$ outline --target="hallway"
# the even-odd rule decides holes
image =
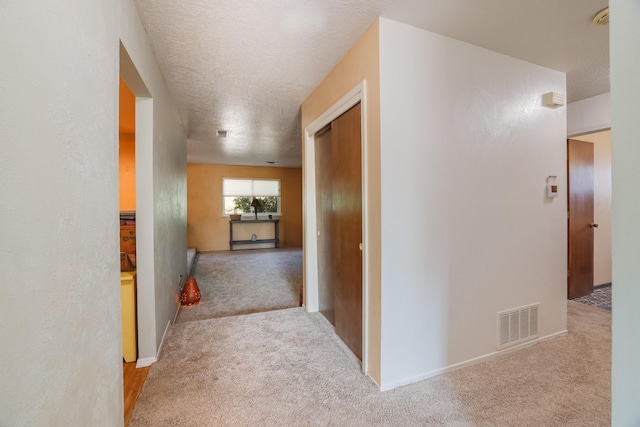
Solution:
[[[276,310],[299,306],[302,286],[302,250],[298,248],[282,248],[277,250],[266,249],[231,251],[198,252],[191,274],[197,281],[201,294],[200,303],[189,307],[182,305],[175,323],[186,322]]]
[[[562,336],[464,368],[386,392],[380,392],[374,382],[362,373],[359,362],[334,333],[330,324],[318,313],[306,313],[303,308],[295,307],[236,315],[230,314],[201,319],[184,317],[170,329],[159,361],[153,365],[130,422],[129,426],[254,426],[311,425],[315,426],[430,425],[503,425],[522,426],[545,425],[609,425],[611,398],[610,383],[611,315],[605,311],[568,301],[569,335]],[[250,273],[249,264],[231,283],[241,279],[259,282],[261,287],[269,287],[270,281]],[[219,270],[223,264],[197,261],[195,273],[204,282],[204,264],[210,265],[207,275]],[[203,308],[217,298],[212,293],[205,302],[203,293]],[[247,251],[235,253],[248,257],[261,255]],[[204,308],[210,314],[221,311]]]
[[[436,377],[386,392],[379,392],[375,384],[361,373],[357,360],[337,338],[326,320],[319,313],[309,314],[297,308],[178,324],[171,329],[161,358],[152,368],[129,426],[271,426],[308,425],[312,426],[445,425],[475,426],[509,425],[513,426],[592,425],[605,426],[610,424],[610,315],[604,311],[569,301],[570,334]]]

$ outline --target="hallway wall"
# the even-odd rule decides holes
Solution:
[[[566,182],[566,109],[542,106],[542,94],[552,91],[566,93],[565,74],[390,20],[380,18],[380,84],[382,228],[382,388],[390,388],[427,378],[462,364],[497,354],[497,312],[540,303],[538,334],[541,338],[566,332],[566,282],[567,248],[566,194],[554,199],[545,198],[546,177],[556,175],[559,183]]]
[[[0,312],[0,426],[18,426],[123,425],[122,361],[118,248],[118,68],[117,9],[111,0],[85,2],[58,0],[54,2],[18,1],[2,2],[0,6],[0,70],[0,192],[3,196],[0,212],[0,281],[4,305]]]
[[[4,300],[9,301],[0,312],[0,388],[0,425],[14,426],[31,425],[123,425],[122,355],[119,263],[118,82],[120,71],[119,41],[126,45],[142,77],[132,91],[147,91],[153,99],[153,117],[145,153],[148,163],[136,170],[139,191],[149,198],[143,203],[137,196],[137,211],[145,210],[147,257],[147,278],[151,278],[150,294],[141,299],[149,304],[146,334],[150,342],[141,342],[141,350],[156,356],[167,322],[172,320],[178,306],[178,274],[186,274],[186,139],[132,0],[78,2],[73,0],[51,2],[13,1],[0,3],[0,56],[12,59],[0,62],[0,141],[0,189],[3,199],[0,209],[0,278]]]
[[[612,18],[610,28],[613,170],[613,279],[616,288],[613,293],[612,360],[612,425],[617,427],[640,426],[640,407],[638,403],[640,396],[640,309],[640,229],[638,220],[640,216],[640,175],[638,171],[638,161],[640,154],[638,113],[640,106],[640,53],[636,43],[640,38],[640,8],[637,1],[623,0],[610,0]]]
[[[145,364],[152,363],[159,354],[164,336],[179,307],[179,295],[187,273],[186,257],[186,135],[176,108],[164,81],[135,6],[131,0],[118,0],[119,17],[120,61],[120,73],[136,97],[136,226],[138,313],[138,333],[139,359],[144,359]]]

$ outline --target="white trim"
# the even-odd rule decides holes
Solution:
[[[176,322],[181,306],[181,290],[178,294],[178,304],[172,321],[170,321],[170,324],[174,324]],[[164,337],[163,335],[163,339],[164,341]],[[166,335],[166,330],[165,333]]]
[[[148,358],[156,353],[157,334],[156,330],[155,275],[154,223],[153,180],[153,161],[152,157],[154,142],[153,138],[154,102],[153,98],[143,98],[136,95],[135,116],[136,123],[135,134],[135,176],[136,188],[136,268],[137,318],[138,354]]]
[[[156,356],[156,358],[160,358],[160,356],[165,339],[170,326],[171,326],[172,323],[171,320],[169,320],[166,327],[161,340]]]
[[[369,264],[368,247],[369,228],[366,216],[368,209],[367,197],[368,191],[367,145],[366,98],[366,81],[363,80],[304,129],[304,144],[303,173],[304,191],[303,210],[304,214],[303,223],[303,237],[304,255],[306,263],[305,278],[305,287],[306,301],[305,308],[307,312],[317,312],[319,308],[318,279],[317,252],[317,231],[315,181],[315,134],[329,123],[360,102],[361,106],[361,148],[362,180],[362,202],[363,276],[363,293],[362,368],[364,373],[368,374],[368,324],[369,314],[368,299],[369,278],[367,273]]]
[[[362,321],[363,327],[362,346],[363,350],[362,369],[368,376],[369,372],[369,364],[368,357],[365,357],[368,347],[368,342],[369,298],[369,277],[368,273],[369,269],[369,252],[368,248],[369,234],[369,228],[366,213],[369,212],[368,196],[369,184],[369,174],[367,158],[368,152],[367,135],[367,114],[366,83],[364,80],[361,84],[360,100],[361,104],[361,150],[362,196],[362,233],[363,247],[362,260],[363,264],[362,268],[363,286],[363,317]]]
[[[172,323],[173,322],[169,321],[166,328],[161,341],[156,357],[150,357],[136,360],[136,368],[141,368],[145,367],[150,366],[154,363],[159,359],[163,344],[169,328]]]
[[[175,324],[181,308],[181,296],[184,284],[190,276],[191,266],[187,265],[187,274],[185,279],[181,274],[180,276],[180,280],[178,288],[177,303],[177,307],[171,324]],[[192,262],[195,262],[195,258],[197,257],[197,249]],[[166,329],[165,332],[166,335]],[[163,338],[164,341],[164,335]]]
[[[567,329],[532,341],[528,341],[524,343],[502,350],[491,353],[475,358],[448,366],[444,368],[438,369],[390,383],[380,385],[380,391],[386,391],[420,381],[457,370],[464,367],[482,362],[511,352],[517,350],[557,337],[568,334]]]
[[[141,368],[145,367],[150,366],[158,360],[156,357],[148,357],[150,358],[138,359],[136,362],[136,368]]]

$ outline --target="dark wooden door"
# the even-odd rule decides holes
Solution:
[[[594,244],[594,217],[594,152],[592,143],[575,140],[568,140],[567,152],[568,168],[568,298],[571,299],[591,294],[593,290]]]
[[[331,236],[332,228],[332,138],[331,125],[315,134],[316,197],[317,248],[318,260],[318,284],[319,310],[329,322],[335,326],[334,313],[334,284],[332,274],[332,241]]]
[[[358,358],[362,358],[362,207],[361,124],[361,109],[359,103],[332,122],[332,213],[332,247],[333,265],[332,274],[335,290],[335,327],[336,333],[354,353]]]

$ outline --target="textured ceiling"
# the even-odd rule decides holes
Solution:
[[[170,0],[134,0],[149,36],[160,66],[188,133],[187,162],[194,163],[262,165],[275,160],[277,166],[301,166],[300,104],[377,18],[382,16],[464,41],[547,67],[567,72],[567,97],[569,102],[609,92],[608,27],[596,27],[591,22],[592,17],[608,4],[607,0],[273,0],[192,0],[185,2]],[[218,129],[230,131],[228,138],[220,138],[215,134]]]

